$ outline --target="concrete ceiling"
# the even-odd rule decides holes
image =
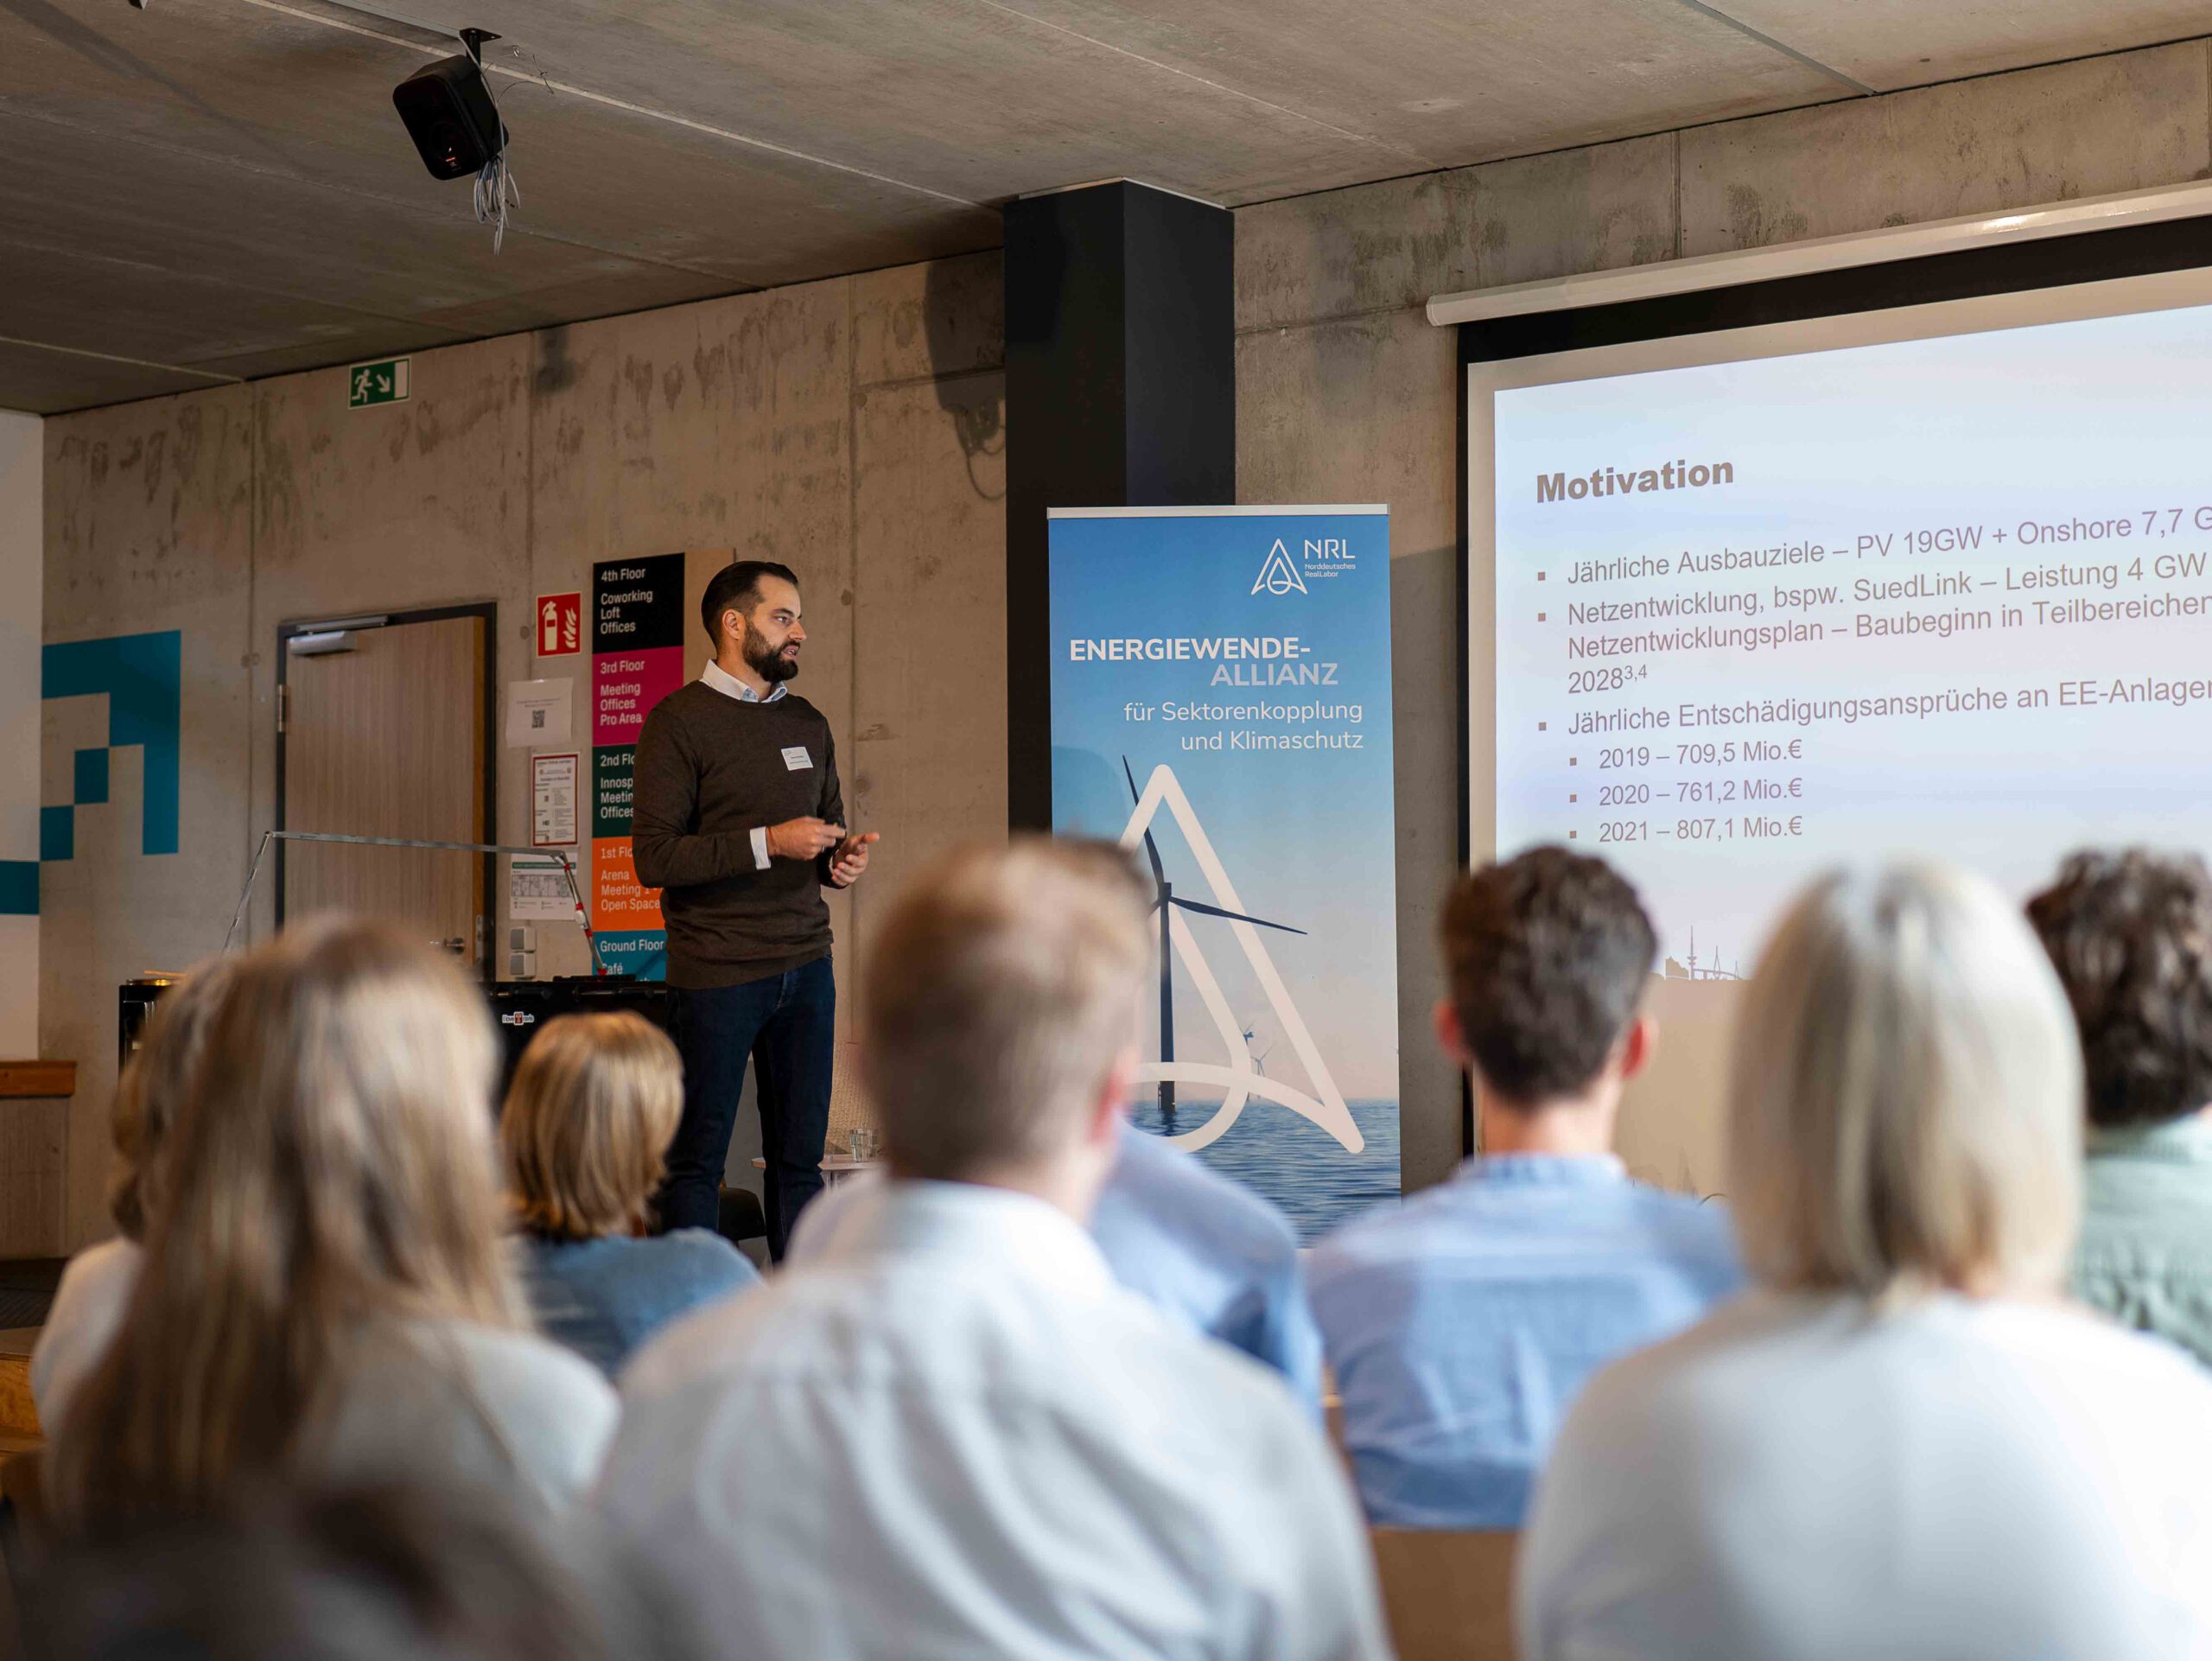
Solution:
[[[0,0],[0,407],[54,412],[995,245],[1000,204],[1019,193],[1128,175],[1229,206],[2183,37],[2212,27],[2205,0]],[[390,88],[424,62],[458,49],[445,32],[471,23],[505,37],[488,49],[523,200],[499,254],[470,214],[468,185],[429,178],[391,111]]]

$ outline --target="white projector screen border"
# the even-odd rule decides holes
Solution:
[[[2212,303],[2212,270],[2192,262],[2212,258],[2203,222],[2187,221],[2002,251],[2018,258],[2018,286],[1997,286],[2004,270],[1983,254],[1946,256],[1887,270],[1784,280],[1747,290],[1634,302],[1548,317],[1460,326],[1460,421],[1461,848],[1465,861],[1488,859],[1497,851],[1496,726],[1497,688],[1492,397],[1511,388],[2029,326]],[[1698,1125],[1673,1124],[1640,1149],[1623,1149],[1646,1176],[1708,1191],[1718,1178],[1718,1114],[1700,1111]],[[1720,1027],[1681,1034],[1675,1053],[1638,1097],[1703,1095],[1715,1109],[1721,1081],[1717,1048]],[[1463,1138],[1471,1152],[1474,1126],[1470,1104]]]

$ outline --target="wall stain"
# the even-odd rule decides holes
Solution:
[[[157,430],[147,438],[143,487],[145,501],[150,506],[158,495],[166,469],[169,435],[166,430]]]
[[[702,346],[694,352],[693,361],[694,375],[699,387],[702,401],[709,399],[728,378],[728,354],[726,346],[717,344],[710,348]]]
[[[180,488],[196,477],[204,438],[204,422],[200,407],[195,404],[188,403],[178,411],[174,430],[176,440],[174,463]]]
[[[1732,247],[1742,248],[1762,246],[1802,239],[1808,232],[1808,220],[1802,213],[1786,211],[1770,214],[1758,190],[1740,184],[1729,186],[1725,194]]]
[[[663,374],[661,381],[665,406],[671,413],[674,410],[684,385],[684,376],[681,366],[671,365]]]
[[[531,379],[534,395],[548,398],[569,389],[579,379],[580,370],[569,354],[569,329],[564,325],[541,330],[537,336],[537,361]]]

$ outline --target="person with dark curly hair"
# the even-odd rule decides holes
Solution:
[[[2072,1009],[2083,1051],[2088,1127],[2083,1221],[2072,1276],[2075,1294],[2130,1327],[2164,1336],[2212,1365],[2212,873],[2199,856],[2137,850],[2078,852],[2064,862],[2054,884],[2029,902],[2026,913],[2051,959]]]

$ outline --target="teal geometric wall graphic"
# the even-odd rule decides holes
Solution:
[[[0,915],[36,915],[38,910],[39,865],[36,861],[0,861]]]
[[[136,745],[143,751],[142,852],[149,855],[176,853],[179,845],[181,632],[173,630],[45,646],[42,655],[42,696],[48,699],[106,693],[109,700],[107,748],[77,751],[73,759],[72,803],[41,808],[41,859],[67,860],[73,856],[73,807],[108,801],[110,780],[109,749]]]
[[[60,861],[71,859],[73,855],[73,809],[71,805],[41,806],[40,812],[40,856],[41,861]]]
[[[109,750],[102,749],[78,749],[73,757],[73,800],[76,805],[105,804],[109,799]]]

